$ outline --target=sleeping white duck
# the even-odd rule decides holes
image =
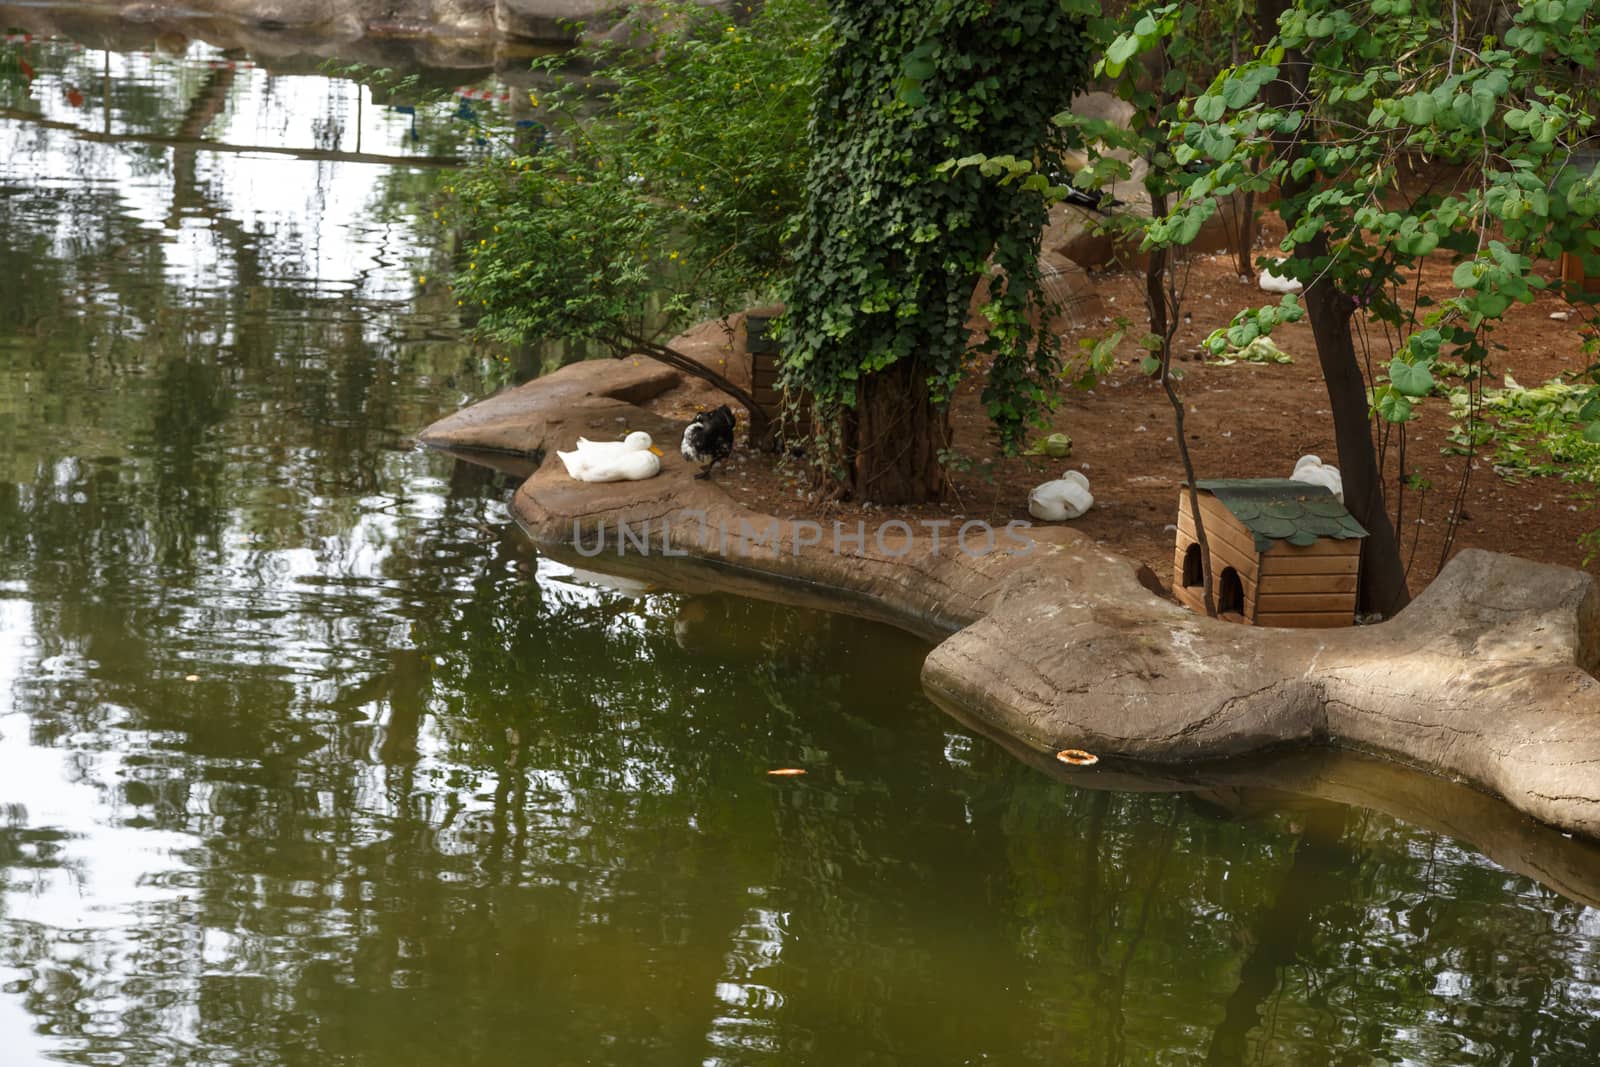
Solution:
[[[619,442],[598,442],[579,437],[575,450],[557,453],[571,478],[586,482],[607,482],[623,480],[643,480],[654,476],[660,472],[660,460],[649,433],[635,431]]]
[[[1277,274],[1269,267],[1261,270],[1259,275],[1258,284],[1260,289],[1268,293],[1281,294],[1300,293],[1304,287],[1303,283],[1294,278]],[[1278,261],[1277,265],[1281,266],[1283,261]]]
[[[1323,486],[1327,488],[1339,502],[1343,504],[1342,477],[1338,468],[1324,464],[1317,455],[1305,455],[1298,460],[1293,472],[1290,476],[1290,480]]]
[[[1078,518],[1092,507],[1094,500],[1087,477],[1078,471],[1068,469],[1060,479],[1045,482],[1035,487],[1029,494],[1028,510],[1031,516],[1042,521],[1062,521]]]

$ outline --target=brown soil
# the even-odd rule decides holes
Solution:
[[[1072,526],[1152,569],[1162,583],[1171,584],[1177,495],[1183,474],[1172,426],[1172,412],[1160,387],[1137,369],[1142,353],[1131,338],[1119,347],[1115,372],[1086,393],[1065,388],[1050,428],[1069,433],[1075,445],[1067,460],[999,457],[973,384],[958,396],[953,411],[956,447],[975,461],[973,469],[952,474],[953,492],[945,505],[879,508],[862,502],[816,504],[808,492],[803,464],[743,448],[714,477],[746,505],[783,517],[877,523],[889,518],[1027,520],[1028,490],[1068,468],[1081,470],[1091,479],[1095,507]],[[1211,365],[1198,358],[1198,343],[1241,308],[1271,299],[1238,276],[1230,255],[1195,257],[1188,272],[1185,307],[1192,317],[1177,334],[1192,456],[1200,477],[1287,477],[1299,456],[1310,453],[1337,464],[1327,396],[1307,324],[1280,327],[1273,339],[1295,359],[1291,365]],[[1452,552],[1474,546],[1578,568],[1586,553],[1578,538],[1598,524],[1573,485],[1550,477],[1510,483],[1481,458],[1475,459]],[[1440,451],[1451,423],[1448,401],[1434,397],[1423,404],[1408,433],[1406,467],[1433,483],[1421,503],[1408,491],[1401,540],[1413,593],[1431,581],[1439,569],[1451,502],[1466,460]],[[1504,348],[1491,363],[1493,386],[1507,371],[1526,387],[1585,368],[1578,312],[1548,293],[1531,305],[1513,308],[1495,338]],[[1144,323],[1143,275],[1123,272],[1088,276],[1085,306],[1098,304],[1104,315],[1063,330],[1066,351],[1076,351],[1078,339],[1102,335],[1116,316],[1129,318],[1134,339]],[[671,390],[647,405],[660,415],[683,419],[721,399],[698,381]],[[689,336],[700,357],[741,370],[727,331],[706,325]],[[1448,267],[1428,271],[1422,288],[1437,297],[1451,294]],[[1392,492],[1400,465],[1392,440],[1385,463]],[[1568,321],[1550,320],[1553,311],[1572,311]],[[1384,348],[1373,353],[1374,362],[1389,358]]]

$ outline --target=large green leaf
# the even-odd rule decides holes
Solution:
[[[1460,288],[1467,289],[1475,287],[1483,269],[1481,264],[1475,260],[1468,260],[1457,264],[1452,273],[1452,285]]]
[[[1122,69],[1138,52],[1139,44],[1137,37],[1129,35],[1120,36],[1107,48],[1105,56],[1107,73],[1113,76],[1119,75]]]
[[[1406,397],[1392,389],[1382,391],[1377,400],[1376,407],[1380,416],[1390,423],[1402,423],[1411,420],[1414,416],[1412,405]]]
[[[1429,93],[1415,93],[1400,100],[1402,119],[1413,125],[1426,125],[1432,122],[1437,110],[1437,102]]]
[[[1426,397],[1433,390],[1435,383],[1427,363],[1407,363],[1397,359],[1390,363],[1389,376],[1392,384],[1397,391],[1409,397]]]

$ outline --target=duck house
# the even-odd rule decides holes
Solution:
[[[1364,529],[1326,487],[1284,479],[1199,480],[1195,486],[1211,562],[1214,600],[1219,618],[1265,626],[1292,627],[1332,627],[1353,625]],[[1183,604],[1204,613],[1203,562],[1187,488],[1180,491],[1174,566],[1174,593]]]
[[[810,411],[804,395],[786,399],[780,386],[781,372],[781,352],[779,344],[770,332],[771,324],[783,310],[781,306],[748,312],[745,317],[745,349],[749,356],[751,368],[752,394],[767,416],[776,423],[788,416],[791,430],[799,436],[810,435]]]
[[[776,313],[761,313],[751,312],[745,317],[746,349],[752,359],[752,391],[758,401],[771,417],[776,418],[781,415],[782,394],[778,387],[780,349],[775,339],[770,336],[769,330],[772,320],[777,317]]]

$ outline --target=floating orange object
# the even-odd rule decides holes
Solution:
[[[766,771],[768,776],[783,777],[804,775],[807,773],[804,769],[798,768],[779,768]]]
[[[1074,766],[1091,766],[1099,762],[1099,757],[1087,751],[1079,749],[1065,749],[1056,753],[1056,758],[1062,762]]]

